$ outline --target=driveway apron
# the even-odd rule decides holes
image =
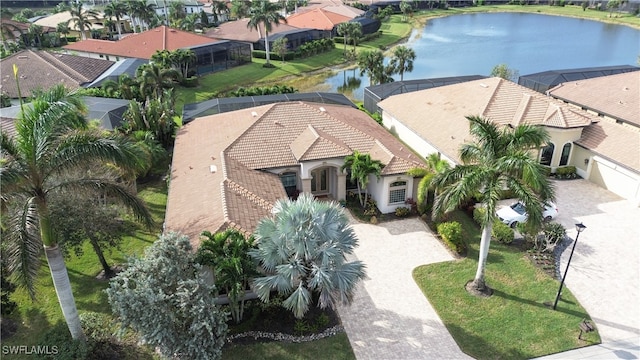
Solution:
[[[452,256],[419,219],[414,218],[389,222],[376,226],[368,224],[354,223],[353,228],[359,239],[359,246],[355,252],[355,257],[366,264],[368,278],[360,283],[351,305],[337,308],[357,359],[471,359],[461,351],[432,307],[413,279],[412,274],[413,269],[420,265],[453,260]]]

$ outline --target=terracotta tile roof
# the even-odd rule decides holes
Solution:
[[[11,137],[15,136],[16,132],[15,123],[15,119],[0,116],[0,132],[7,135],[7,136]]]
[[[614,123],[606,119],[586,127],[582,132],[582,137],[575,143],[619,164],[640,173],[640,128],[628,125]]]
[[[630,72],[564,83],[548,91],[552,97],[561,99],[612,117],[616,119],[628,122],[636,126],[640,126],[640,71]]]
[[[24,23],[16,21],[9,19],[0,19],[0,24],[7,24],[11,26],[7,27],[12,31],[14,30],[13,27],[15,27],[21,30],[23,34],[26,34],[31,24],[32,23]],[[45,33],[56,32],[56,27],[42,26],[42,30],[44,34]],[[19,34],[13,33],[17,36]]]
[[[300,166],[294,152],[302,158],[317,159],[347,156],[355,150],[363,152],[375,151],[381,160],[389,164],[383,171],[383,175],[404,173],[410,168],[424,165],[419,158],[408,150],[387,131],[363,112],[347,106],[295,102],[278,103],[198,118],[183,126],[176,137],[171,174],[165,225],[166,230],[180,231],[197,241],[198,234],[203,230],[216,231],[229,227],[235,227],[246,233],[252,233],[260,218],[268,215],[272,206],[277,199],[286,197],[286,193],[278,176],[261,170],[291,166]]]
[[[597,117],[558,101],[511,82],[498,78],[488,78],[392,96],[377,104],[382,110],[401,122],[418,135],[428,139],[432,146],[447,157],[460,164],[458,149],[461,144],[471,140],[468,123],[465,117],[471,115],[482,115],[499,124],[516,126],[523,123],[565,128],[587,126],[593,121],[598,121]]]
[[[306,28],[322,30],[331,30],[338,24],[351,20],[352,18],[319,8],[307,12],[290,15],[287,19],[287,23],[292,26],[299,28]]]
[[[153,29],[140,33],[129,35],[120,40],[116,41],[101,40],[89,39],[70,44],[63,47],[66,51],[77,51],[100,54],[105,54],[130,58],[151,59],[151,57],[156,51],[165,49],[172,51],[179,49],[184,49],[214,43],[218,40],[209,37],[167,27],[163,25]]]
[[[207,30],[205,34],[207,37],[219,39],[232,40],[255,43],[259,41],[261,37],[256,29],[248,27],[249,18],[245,18],[234,21],[225,22],[214,28]],[[272,24],[272,31],[268,34],[270,35],[297,29],[298,28],[282,23],[278,25]],[[263,24],[260,24],[262,39],[265,33]]]
[[[112,66],[114,62],[103,60],[64,54],[55,54],[44,51],[23,50],[0,61],[0,72],[1,76],[0,91],[6,92],[11,98],[17,98],[18,94],[13,72],[13,64],[17,65],[19,71],[21,92],[23,97],[31,96],[31,91],[38,88],[45,89],[61,83],[70,89],[76,89],[87,83],[91,82]]]

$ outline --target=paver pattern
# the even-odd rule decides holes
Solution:
[[[368,224],[354,223],[353,228],[360,241],[354,255],[367,265],[368,278],[359,285],[352,304],[347,307],[339,307],[339,313],[357,359],[471,359],[466,354],[462,353],[442,322],[413,279],[412,274],[413,269],[420,265],[453,260],[454,258],[419,219],[413,218],[384,223],[378,226]]]

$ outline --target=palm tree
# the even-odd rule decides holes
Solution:
[[[145,164],[139,148],[120,135],[105,135],[103,131],[94,128],[89,129],[82,113],[86,109],[77,95],[68,93],[63,86],[59,85],[38,95],[29,107],[24,107],[16,124],[16,135],[12,139],[4,133],[0,133],[0,149],[2,161],[0,165],[0,183],[2,188],[1,207],[6,227],[3,231],[3,242],[7,242],[9,272],[35,297],[35,281],[37,277],[43,247],[61,308],[73,339],[85,339],[80,322],[64,260],[50,218],[49,199],[55,193],[67,191],[108,196],[119,200],[130,206],[141,219],[149,219],[147,211],[142,202],[120,185],[82,171],[88,166],[107,162],[112,166],[124,169],[139,169]]]
[[[34,45],[38,48],[42,48],[42,40],[43,30],[42,26],[40,26],[36,24],[31,24],[28,29],[27,32],[29,36],[33,41],[33,45]]]
[[[384,56],[381,50],[373,50],[371,51],[364,51],[358,54],[357,63],[360,70],[360,75],[362,76],[366,73],[370,80],[370,84],[373,85],[385,83],[393,80],[390,75],[390,70],[394,69],[391,66],[387,67],[384,66]]]
[[[338,301],[347,304],[351,302],[356,283],[365,277],[365,266],[361,261],[346,262],[346,256],[352,253],[357,245],[357,239],[341,207],[336,202],[320,202],[315,200],[311,194],[304,193],[295,201],[284,199],[277,201],[272,210],[273,216],[260,221],[254,234],[259,247],[249,253],[258,263],[266,276],[255,278],[252,287],[262,301],[267,302],[273,289],[287,297],[283,302],[283,306],[292,311],[297,318],[302,318],[313,302],[314,294],[318,295],[318,305],[322,308],[334,308]]]
[[[450,164],[445,160],[441,160],[439,153],[431,153],[426,157],[427,163],[427,167],[412,168],[407,173],[408,175],[422,178],[418,184],[416,200],[418,210],[420,214],[424,214],[427,210],[427,206],[429,201],[429,190],[433,190],[433,186],[431,182],[435,174],[442,173],[450,168]]]
[[[247,25],[250,28],[254,28],[258,31],[259,37],[261,37],[260,24],[263,24],[265,30],[265,34],[264,36],[265,40],[266,66],[270,66],[269,45],[268,35],[272,28],[272,24],[278,26],[280,22],[287,23],[286,18],[280,14],[278,5],[267,0],[259,0],[252,3],[250,19]]]
[[[415,51],[412,49],[405,46],[398,46],[394,48],[392,57],[390,60],[390,66],[394,68],[394,72],[398,73],[401,77],[400,81],[403,81],[403,76],[404,72],[411,72],[413,69],[413,63],[416,57]]]
[[[531,150],[539,148],[548,142],[549,137],[544,128],[528,125],[520,125],[515,128],[507,126],[500,128],[489,120],[476,116],[467,116],[470,123],[470,134],[475,138],[475,142],[463,144],[460,149],[460,158],[463,164],[437,174],[432,181],[439,193],[434,202],[433,215],[434,219],[446,212],[453,210],[462,202],[478,194],[486,210],[482,223],[482,231],[477,272],[473,281],[469,284],[468,289],[472,291],[478,291],[486,294],[492,292],[485,284],[484,272],[491,238],[492,227],[495,219],[496,207],[500,194],[505,189],[509,189],[524,203],[529,216],[528,222],[532,224],[541,224],[543,220],[542,215],[543,204],[554,199],[554,190],[542,166],[531,154]]]
[[[236,19],[241,19],[247,17],[250,13],[250,6],[251,2],[246,0],[231,0],[231,12]]]
[[[136,71],[136,77],[139,81],[141,94],[145,97],[151,96],[155,98],[161,98],[164,89],[172,88],[175,81],[180,75],[175,69],[169,68],[163,68],[153,63],[141,65]]]
[[[214,18],[214,20],[216,24],[220,22],[220,15],[227,14],[229,13],[229,9],[227,6],[226,2],[222,1],[213,0],[212,3],[212,7]]]
[[[70,30],[67,23],[65,22],[60,22],[62,23],[58,23],[56,28],[56,32],[64,37],[64,43],[68,42],[67,41],[67,36],[70,32]]]
[[[369,154],[361,153],[356,149],[353,154],[345,157],[343,166],[340,168],[343,171],[348,168],[351,172],[351,181],[356,181],[358,190],[359,200],[363,208],[367,204],[369,175],[375,175],[379,180],[382,169],[385,166],[378,160],[373,160]],[[363,200],[361,193],[363,189],[365,193],[364,199]]]
[[[357,40],[362,34],[362,24],[355,22],[344,22],[339,24],[337,29],[338,33],[344,37],[344,52],[346,55],[346,50],[347,42],[350,41],[353,43],[353,50],[355,54],[355,51]]]
[[[201,264],[209,266],[213,271],[214,279],[217,290],[224,290],[229,300],[229,307],[233,319],[237,324],[242,320],[243,316],[245,300],[245,292],[248,288],[249,282],[257,273],[256,266],[248,252],[254,248],[252,237],[247,240],[238,230],[231,229],[214,234],[204,231],[201,235],[207,238],[202,241],[196,255],[196,261]]]
[[[92,26],[91,19],[98,20],[98,13],[95,11],[83,8],[83,2],[78,2],[73,4],[70,10],[70,14],[71,18],[68,20],[67,24],[73,23],[73,28],[77,29],[81,34],[81,39],[86,40],[86,35],[85,30],[91,30]]]
[[[177,68],[180,72],[183,78],[187,78],[189,74],[189,68],[196,60],[196,56],[195,52],[189,49],[177,49],[169,54],[170,63]]]
[[[125,5],[119,1],[114,1],[107,4],[104,9],[104,13],[105,17],[111,18],[115,18],[117,30],[118,31],[119,39],[122,37],[122,31],[121,20],[123,16],[126,12]]]

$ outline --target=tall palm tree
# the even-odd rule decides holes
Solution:
[[[64,43],[68,42],[67,41],[67,36],[70,32],[70,30],[67,23],[65,22],[60,22],[62,23],[58,23],[56,27],[56,32],[64,37]]]
[[[400,81],[403,81],[404,72],[411,72],[413,69],[413,63],[416,57],[415,51],[412,49],[405,46],[398,46],[393,49],[393,54],[390,60],[390,66],[393,66],[394,72],[398,73],[401,77]]]
[[[268,35],[272,28],[272,24],[279,26],[280,22],[286,23],[287,22],[286,18],[279,13],[279,7],[276,3],[272,3],[267,0],[259,0],[252,3],[250,19],[247,25],[250,28],[255,28],[258,32],[260,38],[261,36],[260,24],[263,24],[265,31],[264,37],[265,39],[266,66],[270,65],[269,45]]]
[[[486,210],[482,223],[482,231],[477,272],[474,279],[469,285],[468,289],[485,293],[492,291],[485,284],[484,272],[491,238],[492,226],[496,216],[496,208],[501,192],[505,189],[511,190],[525,205],[529,216],[528,222],[532,224],[541,224],[543,220],[542,215],[543,204],[554,199],[554,190],[542,166],[531,154],[532,150],[539,148],[548,142],[549,136],[542,127],[527,125],[520,125],[515,128],[505,126],[501,128],[489,120],[476,116],[467,116],[470,123],[470,134],[475,138],[475,142],[463,144],[460,149],[460,158],[463,164],[437,174],[432,181],[439,193],[434,202],[433,215],[434,219],[446,212],[453,210],[462,202],[479,193],[481,202]]]
[[[60,191],[104,195],[117,199],[130,206],[141,219],[150,219],[144,204],[120,185],[82,171],[89,166],[107,162],[112,166],[124,169],[140,169],[144,166],[143,154],[140,149],[123,137],[115,135],[105,135],[103,131],[88,128],[82,112],[86,109],[77,95],[69,94],[63,86],[59,85],[38,95],[29,107],[24,107],[16,124],[16,136],[11,138],[4,133],[0,133],[0,184],[2,188],[1,207],[7,227],[3,232],[3,242],[6,241],[10,272],[35,298],[35,285],[43,247],[63,315],[74,339],[85,339],[80,322],[66,267],[50,218],[49,197]]]
[[[122,17],[126,14],[125,4],[119,1],[114,1],[107,4],[104,9],[104,13],[105,17],[111,18],[115,18],[117,30],[118,31],[119,39],[122,37],[122,30],[121,21]]]
[[[139,81],[141,94],[146,97],[160,98],[164,90],[172,87],[174,83],[180,76],[179,72],[172,68],[163,68],[153,63],[141,65],[136,71],[136,77]]]
[[[370,80],[370,85],[382,84],[393,80],[390,75],[388,69],[392,69],[392,67],[385,67],[384,62],[384,54],[379,50],[372,50],[370,51],[364,51],[359,53],[357,59],[357,63],[360,70],[360,75],[362,76],[366,73]]]
[[[346,55],[347,42],[351,41],[353,45],[353,51],[355,51],[357,40],[362,34],[362,24],[355,22],[344,22],[339,24],[337,29],[338,33],[344,37],[344,52]]]
[[[73,4],[70,10],[70,14],[71,18],[68,20],[68,24],[74,23],[72,27],[76,29],[81,33],[81,39],[86,41],[87,37],[85,31],[86,30],[91,30],[92,26],[91,19],[98,20],[98,13],[93,10],[83,8],[83,2],[78,2]]]
[[[196,53],[189,49],[177,49],[169,55],[171,63],[175,68],[179,69],[180,73],[183,78],[187,78],[189,73],[189,68],[196,60]]]
[[[276,202],[273,209],[273,216],[260,221],[254,234],[259,247],[249,253],[258,262],[266,276],[255,278],[252,287],[262,301],[267,302],[273,290],[287,297],[283,302],[283,306],[292,311],[297,318],[303,317],[313,302],[314,293],[318,295],[318,305],[322,308],[334,308],[339,301],[348,304],[352,299],[356,284],[366,276],[364,264],[360,261],[347,262],[346,256],[353,253],[358,241],[353,230],[350,226],[342,208],[335,202],[324,202],[316,201],[311,194],[304,193],[294,201],[283,199]]]
[[[348,168],[351,172],[351,180],[356,181],[358,190],[359,199],[362,207],[366,206],[368,198],[368,184],[370,175],[375,175],[379,180],[382,169],[385,166],[378,160],[373,160],[369,153],[361,153],[356,149],[353,154],[345,157],[343,166],[340,168],[343,171]],[[363,200],[361,193],[363,189],[365,193],[364,199]]]

